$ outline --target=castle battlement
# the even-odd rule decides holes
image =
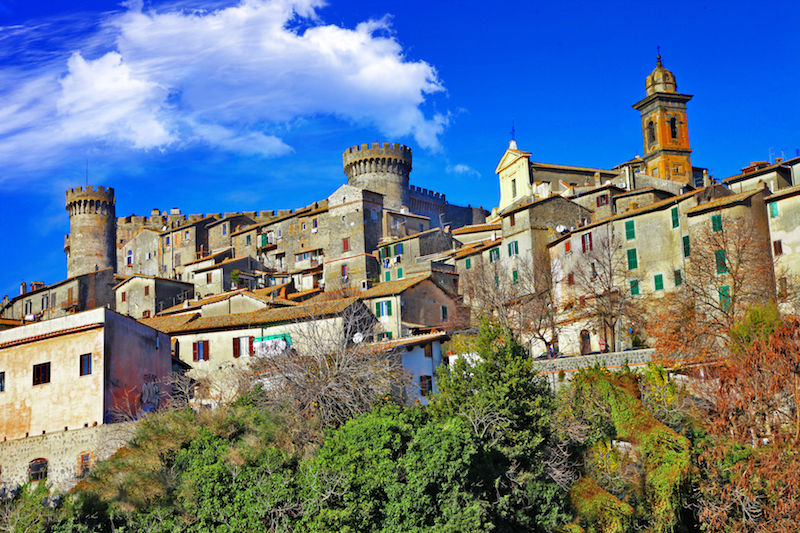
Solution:
[[[102,186],[94,187],[90,185],[84,188],[82,187],[74,187],[76,188],[66,190],[66,198],[67,204],[76,201],[92,200],[111,203],[112,205],[114,202],[114,189]]]
[[[397,143],[366,143],[354,146],[344,151],[343,156],[343,164],[346,168],[352,162],[365,159],[376,158],[392,158],[404,160],[410,167],[412,160],[412,151],[409,147]]]
[[[416,197],[428,197],[429,199],[441,202],[445,202],[446,198],[445,194],[422,188],[418,186],[412,186],[408,187],[411,194]]]

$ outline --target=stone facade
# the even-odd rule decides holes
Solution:
[[[87,186],[85,189],[80,187],[68,190],[66,194],[66,207],[70,217],[70,234],[65,237],[65,251],[67,255],[67,277],[73,277],[111,267],[116,268],[116,250],[115,245],[116,235],[115,220],[116,222],[114,192],[111,188]]]

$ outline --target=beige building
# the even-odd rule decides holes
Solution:
[[[79,466],[89,466],[93,456],[109,456],[114,450],[92,448],[98,441],[84,430],[115,422],[118,414],[136,417],[139,412],[157,408],[166,398],[168,391],[166,380],[172,369],[169,336],[108,309],[100,308],[68,316],[0,331],[0,437],[0,463],[4,482],[14,484],[32,480],[45,479],[57,486],[68,485],[79,473]],[[66,458],[61,449],[68,440],[73,446],[82,441],[85,447],[80,453]],[[71,432],[81,432],[82,438],[70,439]],[[35,446],[28,441],[36,436]]]
[[[155,276],[135,275],[121,282],[114,287],[116,295],[116,311],[137,319],[154,317],[158,313],[168,308],[192,298],[196,292],[193,284]]]

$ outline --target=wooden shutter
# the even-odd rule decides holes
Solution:
[[[237,359],[240,355],[240,340],[238,337],[234,337],[236,338],[233,338],[233,357]]]
[[[392,316],[392,304],[391,300],[387,302],[387,316]]]
[[[376,317],[379,318],[381,317],[381,302],[378,302],[376,305]]]
[[[194,342],[193,345],[193,361],[198,361],[198,342]]]
[[[255,337],[251,336],[249,338],[249,355],[254,355],[254,338]]]
[[[204,346],[203,352],[204,354],[205,360],[209,360],[210,359],[209,342],[208,340],[204,341],[203,340]]]

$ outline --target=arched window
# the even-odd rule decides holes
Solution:
[[[48,462],[45,458],[39,458],[35,459],[29,463],[29,481],[35,481],[42,480],[47,478]]]
[[[670,124],[671,134],[672,138],[674,139],[678,138],[677,119],[673,116],[670,120]]]
[[[655,131],[655,126],[653,121],[649,121],[648,126],[647,124],[648,140],[650,142],[655,142],[656,138]]]

